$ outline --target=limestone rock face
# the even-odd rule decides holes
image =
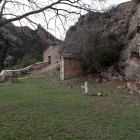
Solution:
[[[117,43],[121,43],[122,44],[122,48],[118,52],[116,49],[116,53],[118,53],[118,60],[113,64],[115,68],[113,66],[109,66],[102,71],[101,75],[108,78],[109,79],[114,79],[118,78],[121,79],[125,78],[126,81],[133,81],[139,84],[140,84],[140,1],[139,1],[131,0],[133,1],[126,2],[119,5],[113,9],[109,10],[105,15],[101,13],[93,13],[85,15],[80,17],[78,22],[73,26],[70,28],[66,35],[64,52],[70,52],[77,57],[79,53],[81,57],[81,53],[85,52],[88,47],[90,48],[95,47],[95,42],[93,42],[94,38],[94,34],[96,30],[100,30],[102,33],[99,37],[103,35],[105,37],[105,36],[115,34],[118,41]],[[101,46],[103,44],[108,44],[112,41],[106,42],[104,42],[105,38],[100,40],[97,46]],[[92,40],[86,38],[89,34],[90,32]],[[88,32],[86,35],[85,28]],[[75,51],[75,47],[76,45],[77,49]],[[75,52],[78,51],[80,52]]]
[[[60,43],[60,40],[59,40],[52,35],[52,34],[48,32],[39,24],[37,30],[37,34],[40,38],[42,42],[49,44],[55,44],[53,43],[58,44]]]
[[[127,81],[134,81],[138,83],[140,83],[140,33],[138,29],[140,25],[140,3],[138,3],[138,4],[135,8],[135,13],[131,15],[129,26],[128,32],[126,36],[126,39],[128,36],[129,40],[126,45],[123,49],[120,55],[119,67],[120,73],[124,76]],[[130,37],[132,38],[129,38]]]
[[[106,70],[102,72],[101,71],[101,75],[109,79],[120,79],[122,82],[123,79],[121,75],[116,71],[113,65]]]

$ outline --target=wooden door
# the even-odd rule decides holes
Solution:
[[[48,63],[51,64],[51,56],[48,56]]]

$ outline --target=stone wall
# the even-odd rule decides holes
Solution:
[[[34,64],[22,69],[12,70],[3,70],[0,74],[0,81],[6,80],[4,79],[7,77],[9,77],[15,75],[19,76],[23,74],[27,74],[29,71],[33,70],[37,70],[43,68],[43,67],[48,65],[48,63],[46,62],[42,62]]]
[[[31,66],[30,71],[31,69],[35,70],[42,69],[44,67],[50,65],[46,62],[38,62],[40,63],[36,63],[32,65]]]
[[[59,52],[58,54],[59,49],[59,45],[54,45],[50,46],[45,52],[44,50],[43,57],[43,61],[46,62],[51,63],[49,64],[53,65],[59,62],[60,56]]]
[[[70,58],[64,58],[64,79],[75,78],[73,77],[80,76],[83,72],[83,70],[80,64],[76,59]]]

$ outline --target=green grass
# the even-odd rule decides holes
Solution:
[[[125,89],[116,89],[117,85],[105,83],[95,83],[93,80],[89,81],[89,89],[91,93],[95,93],[100,92],[106,94],[106,96],[99,97],[93,96],[88,96],[81,94],[85,91],[81,87],[87,79],[83,77],[63,81],[59,80],[59,76],[55,75],[47,75],[42,77],[34,76],[27,79],[23,76],[22,79],[18,79],[18,83],[9,83],[8,79],[0,83],[0,140],[140,140],[140,108],[140,96],[137,94],[131,94]],[[73,86],[73,90],[69,89],[69,86]]]

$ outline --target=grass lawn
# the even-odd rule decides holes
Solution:
[[[91,93],[95,93],[100,92],[106,94],[106,96],[99,97],[95,96],[91,96],[83,95],[84,89],[81,89],[81,85],[83,85],[86,78],[82,77],[77,78],[63,81],[60,80],[58,75],[46,75],[44,76],[27,76],[30,78],[26,79],[24,76],[19,79],[17,83],[9,83],[8,79],[0,83],[0,140],[140,140],[140,95],[136,94],[130,94],[127,89],[117,89],[117,83],[105,82],[107,83],[99,83],[93,82],[96,80],[89,79],[89,89]],[[121,87],[124,83],[119,83]],[[73,86],[72,90],[68,87]]]

